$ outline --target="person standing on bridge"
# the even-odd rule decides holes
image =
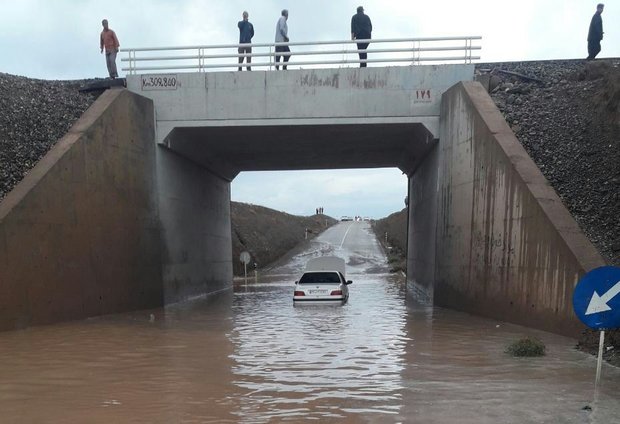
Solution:
[[[117,67],[115,62],[117,54],[119,50],[120,44],[114,31],[108,27],[108,22],[106,18],[102,22],[103,30],[100,35],[100,45],[101,53],[103,53],[105,47],[106,63],[110,78],[114,79],[118,77]]]
[[[289,42],[287,21],[288,19],[288,11],[289,10],[285,9],[281,11],[281,16],[278,21],[276,27],[275,42],[278,43],[285,42]],[[276,63],[280,63],[280,59],[283,55],[283,70],[287,70],[287,66],[286,64],[290,58],[290,54],[282,55],[277,54],[279,52],[290,53],[290,49],[288,45],[282,46],[276,46],[275,49],[276,53],[275,59]],[[279,68],[278,64],[275,65],[277,71]]]
[[[238,26],[240,33],[239,44],[251,44],[251,41],[254,35],[254,29],[252,23],[248,22],[249,15],[247,11],[244,11],[242,15],[242,21],[238,21]],[[252,46],[240,46],[238,50],[238,54],[252,54]],[[247,56],[246,60],[248,65],[246,69],[251,72],[251,56]],[[239,64],[243,64],[244,57],[239,57]],[[242,71],[242,67],[240,66],[237,70]]]
[[[601,50],[601,41],[603,38],[603,27],[601,14],[602,14],[604,8],[604,4],[598,3],[596,11],[592,18],[590,23],[587,41],[588,41],[588,55],[587,60],[593,60],[596,56]]]
[[[357,13],[351,18],[351,40],[366,40],[371,39],[372,25],[370,18],[364,14],[364,10],[362,6],[357,7]],[[360,60],[367,60],[367,55],[366,50],[369,44],[368,42],[363,42],[361,43],[357,43],[358,50],[360,50],[359,55]],[[361,62],[359,67],[367,67],[367,62]]]

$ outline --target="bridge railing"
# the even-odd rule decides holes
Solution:
[[[187,71],[228,70],[239,67],[238,58],[252,58],[251,67],[273,69],[277,64],[275,46],[290,46],[291,53],[277,52],[277,56],[289,56],[288,68],[354,67],[362,63],[389,65],[408,65],[426,63],[448,63],[452,62],[469,63],[480,58],[478,52],[482,46],[473,44],[481,39],[480,35],[457,37],[407,38],[395,39],[352,40],[274,43],[209,45],[173,47],[129,48],[120,51],[127,56],[120,59],[128,65],[121,69],[132,75],[144,71]],[[368,49],[359,51],[356,44],[366,42],[371,43]],[[252,47],[252,53],[238,53],[239,47]],[[358,56],[359,52],[366,52],[369,57],[361,61]],[[249,66],[244,62],[243,67]]]

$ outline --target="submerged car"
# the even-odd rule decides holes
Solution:
[[[345,261],[341,258],[329,256],[325,257],[314,258],[308,261],[305,271],[299,280],[295,282],[295,287],[293,299],[295,304],[304,303],[338,303],[342,304],[346,303],[349,297],[348,285],[352,284],[352,281],[347,281],[345,277]]]

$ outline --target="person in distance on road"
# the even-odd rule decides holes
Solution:
[[[602,14],[604,8],[604,4],[600,3],[597,5],[597,9],[591,20],[589,28],[588,37],[588,55],[587,60],[593,60],[596,56],[601,50],[601,41],[603,38],[603,26],[601,14]]]
[[[370,18],[364,14],[364,10],[362,6],[357,7],[357,13],[351,18],[351,40],[360,40],[371,39],[372,25]],[[365,42],[361,43],[357,43],[358,50],[366,50],[369,44],[370,43]],[[367,60],[367,52],[358,52],[360,60]],[[360,63],[360,67],[367,67],[366,62]]]
[[[238,22],[238,26],[240,33],[239,44],[250,44],[254,35],[254,29],[252,23],[248,22],[249,15],[247,11],[244,11],[242,15],[242,20]],[[240,46],[238,50],[238,54],[252,54],[252,46]],[[251,64],[251,57],[247,56],[247,62],[248,66],[245,68],[249,71],[251,71],[251,66],[248,65]],[[242,64],[244,59],[243,57],[239,57],[239,64]],[[239,66],[238,70],[242,72],[242,68],[243,67]]]
[[[114,31],[108,27],[108,22],[106,18],[102,22],[103,30],[100,35],[100,45],[101,53],[103,53],[105,47],[106,63],[110,79],[118,78],[117,68],[115,63],[117,54],[119,50],[120,44]]]
[[[275,43],[284,42],[289,42],[287,21],[288,19],[288,11],[289,10],[285,9],[281,11],[281,16],[278,21],[276,26]],[[276,63],[279,63],[282,55],[277,55],[278,52],[283,52],[290,53],[290,49],[288,45],[283,46],[276,46],[275,50],[276,54],[275,59]],[[290,55],[283,55],[283,70],[287,70],[287,66],[286,63],[290,60]],[[280,67],[276,64],[276,71]]]

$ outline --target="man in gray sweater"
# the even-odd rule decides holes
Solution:
[[[289,41],[288,34],[288,28],[287,23],[288,15],[288,11],[289,10],[285,9],[281,11],[281,16],[278,21],[276,26],[275,43],[287,42]],[[283,66],[283,70],[287,70],[287,66],[286,64],[290,58],[290,54],[281,55],[277,55],[278,52],[291,53],[287,44],[283,46],[276,46],[275,50],[276,54],[275,59],[276,63],[279,63],[282,56],[284,64]],[[280,67],[276,64],[276,71]]]

